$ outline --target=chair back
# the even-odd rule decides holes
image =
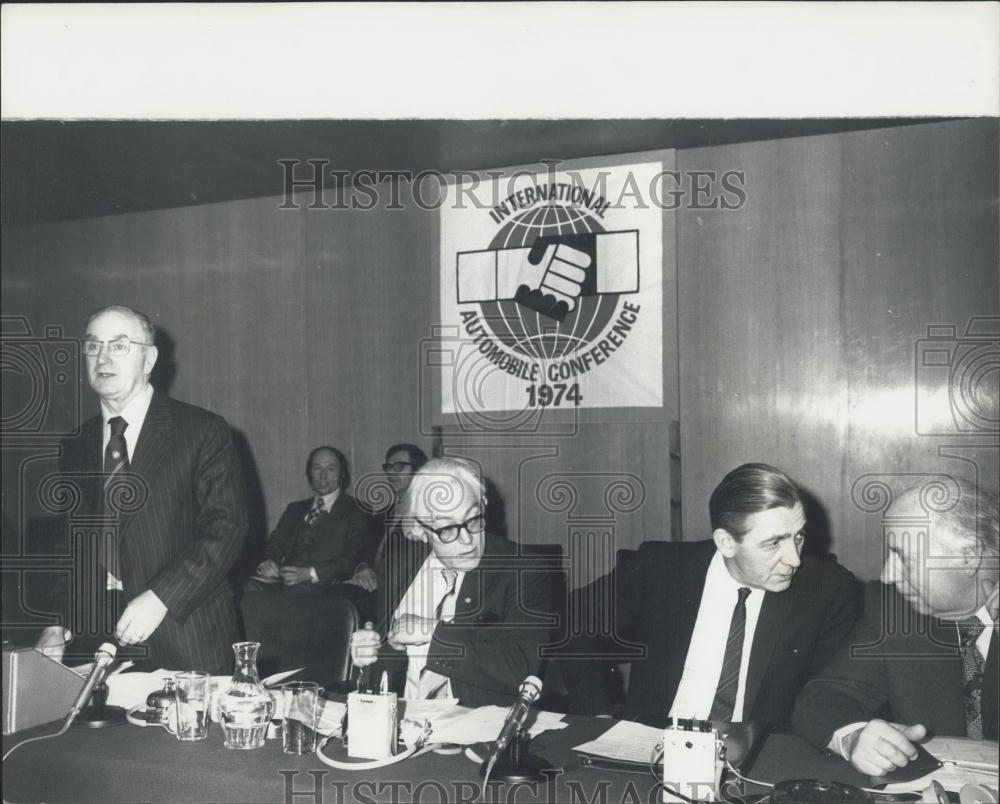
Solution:
[[[277,672],[305,667],[322,668],[324,680],[347,681],[350,670],[350,638],[358,626],[358,614],[352,602],[336,594],[244,593],[241,604],[246,635],[249,640],[259,642],[258,669],[262,678]]]

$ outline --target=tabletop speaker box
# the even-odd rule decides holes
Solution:
[[[3,734],[7,735],[64,718],[71,708],[85,681],[79,674],[32,648],[8,649],[4,647],[2,655],[3,664],[2,683],[2,702]]]

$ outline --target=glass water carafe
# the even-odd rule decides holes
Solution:
[[[260,681],[257,669],[257,655],[261,644],[256,642],[241,642],[232,644],[235,655],[235,671],[230,683],[219,697],[219,714],[225,737],[225,747],[233,749],[253,749],[263,746],[268,725],[274,713],[275,706],[273,698]]]

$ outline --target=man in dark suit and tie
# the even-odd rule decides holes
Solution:
[[[806,521],[800,491],[786,474],[766,464],[746,464],[731,471],[714,490],[709,505],[713,539],[690,543],[645,542],[639,549],[639,579],[621,579],[625,596],[622,622],[647,649],[646,659],[633,662],[624,717],[662,727],[670,717],[754,722],[763,728],[789,722],[797,692],[847,634],[856,616],[852,574],[834,562],[802,557]]]
[[[81,489],[81,513],[102,516],[113,523],[112,538],[99,547],[97,564],[67,590],[63,606],[68,623],[87,619],[75,608],[97,598],[101,616],[113,625],[113,636],[123,646],[135,646],[142,667],[229,673],[233,661],[231,643],[239,639],[238,622],[227,575],[243,547],[248,529],[244,483],[229,428],[220,416],[155,393],[148,380],[157,358],[153,327],[146,316],[128,307],[113,306],[100,309],[88,318],[83,346],[89,383],[100,398],[101,414],[85,423],[78,437],[65,441],[60,471]],[[73,629],[54,626],[44,629],[36,647],[60,659]],[[114,497],[123,485],[138,493],[137,505],[117,507]]]
[[[349,581],[364,558],[369,536],[369,520],[352,496],[347,493],[350,477],[346,458],[340,450],[329,446],[320,446],[311,451],[306,462],[306,473],[314,496],[288,505],[268,541],[265,560],[257,567],[258,576],[289,591],[304,592],[328,591],[330,585]],[[247,591],[258,591],[268,588],[268,584],[251,579]]]
[[[905,766],[918,756],[914,746],[930,734],[998,740],[998,582],[998,532],[1000,528],[996,498],[963,479],[952,484],[911,488],[895,499],[885,513],[884,527],[887,555],[880,582],[868,584],[864,614],[833,661],[800,694],[793,719],[797,731],[816,745],[843,755],[861,772],[877,777]],[[948,500],[934,493],[950,486]]]
[[[485,510],[487,502],[481,473],[475,463],[459,458],[439,458],[430,460],[414,476],[406,496],[403,528],[408,538],[388,545],[377,592],[379,613],[376,628],[358,631],[351,646],[357,667],[374,661],[383,633],[387,643],[378,654],[375,679],[384,668],[389,674],[391,688],[409,699],[456,697],[463,706],[509,705],[525,677],[539,672],[541,646],[549,640],[551,604],[544,574],[528,571],[514,543],[486,533]]]

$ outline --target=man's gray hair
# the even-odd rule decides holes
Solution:
[[[465,495],[456,496],[450,480],[457,480],[465,490],[468,496],[482,500],[481,504],[485,509],[485,485],[480,468],[475,462],[459,457],[442,457],[432,459],[422,466],[414,475],[404,497],[403,504],[404,517],[403,530],[407,537],[416,541],[425,541],[425,531],[416,520],[428,521],[436,515],[449,515],[454,513],[457,522],[466,512],[457,510]]]
[[[143,332],[144,339],[149,345],[153,345],[155,341],[155,328],[148,316],[141,312],[133,308],[122,305],[109,305],[93,311],[88,317],[84,328],[88,328],[92,321],[97,317],[107,312],[115,312],[133,318],[138,324]]]

